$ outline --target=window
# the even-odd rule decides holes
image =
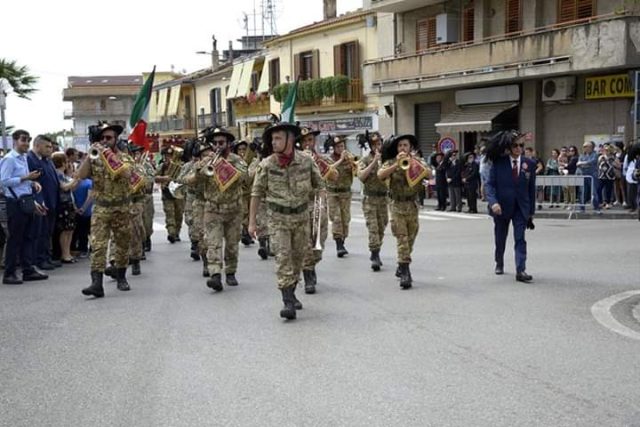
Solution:
[[[421,19],[416,22],[416,51],[419,52],[436,46],[436,17],[430,17],[428,18]]]
[[[334,75],[344,75],[349,77],[352,79],[358,79],[360,76],[360,66],[359,43],[358,41],[354,41],[334,46]]]
[[[270,61],[269,62],[269,85],[270,89],[271,89],[280,84],[280,64],[279,57]]]
[[[474,41],[474,20],[475,16],[474,9],[474,4],[473,0],[471,0],[467,6],[463,10],[463,33],[462,37],[464,42]]]
[[[294,55],[294,80],[298,77],[302,80],[307,80],[320,77],[319,68],[319,50],[315,50],[299,53]]]
[[[221,92],[220,88],[215,88],[210,91],[210,107],[212,115],[213,115],[218,112],[221,111]]]
[[[106,101],[107,100],[104,99],[100,100],[100,111],[105,111],[107,107],[106,106]]]
[[[596,9],[595,4],[595,0],[559,0],[558,5],[559,8],[558,13],[558,23],[569,22],[589,18],[593,16]]]
[[[507,34],[514,33],[521,31],[522,27],[521,22],[521,4],[520,0],[506,0],[505,4],[506,8],[505,14],[506,14],[506,27],[505,31]]]

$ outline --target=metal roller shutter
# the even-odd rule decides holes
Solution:
[[[441,103],[424,103],[415,105],[415,122],[416,136],[417,138],[424,157],[427,158],[429,154],[433,151],[433,146],[439,141],[440,136],[436,131],[435,124],[440,122],[441,116]]]

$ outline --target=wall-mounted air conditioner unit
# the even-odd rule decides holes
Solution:
[[[436,14],[436,43],[439,44],[454,43],[458,42],[458,15],[451,13]]]
[[[567,77],[560,77],[545,79],[543,80],[542,93],[542,102],[554,102],[571,101],[575,99],[575,90],[576,80],[575,76],[569,76]]]

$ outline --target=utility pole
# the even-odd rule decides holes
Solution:
[[[2,147],[6,153],[8,148],[7,144],[6,127],[5,113],[6,105],[6,93],[4,90],[4,79],[0,79],[0,122],[2,141]]]

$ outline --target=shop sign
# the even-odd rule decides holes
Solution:
[[[372,130],[373,126],[373,120],[371,116],[362,116],[358,117],[352,117],[330,120],[301,121],[301,126],[305,126],[319,130],[323,133]]]
[[[628,74],[619,74],[615,75],[611,75],[595,77],[589,77],[585,79],[585,99],[589,100],[615,98],[634,98],[634,93],[633,88]]]

